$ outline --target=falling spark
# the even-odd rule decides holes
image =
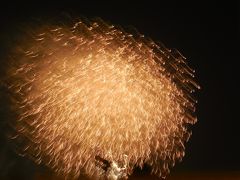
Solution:
[[[11,54],[10,63],[4,83],[11,93],[11,97],[13,104],[13,110],[17,113],[16,120],[10,123],[14,131],[10,139],[15,143],[18,153],[31,159],[37,163],[46,165],[59,174],[63,174],[67,178],[77,178],[82,174],[92,178],[105,178],[112,179],[127,178],[135,166],[143,167],[144,164],[151,165],[152,173],[164,178],[169,172],[169,168],[174,166],[175,162],[180,161],[184,155],[184,144],[189,138],[190,132],[187,126],[196,122],[194,114],[196,101],[191,94],[198,86],[193,80],[194,72],[187,64],[184,57],[176,50],[170,50],[162,45],[151,40],[138,33],[130,34],[121,28],[112,26],[99,19],[91,20],[79,20],[71,25],[67,24],[55,25],[45,25],[28,32],[21,43],[15,46],[14,50]]]

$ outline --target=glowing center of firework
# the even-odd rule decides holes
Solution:
[[[169,166],[173,166],[175,162],[184,156],[184,143],[190,136],[185,124],[192,124],[196,121],[193,115],[194,109],[194,99],[189,95],[196,86],[192,79],[192,70],[188,67],[180,53],[176,51],[172,52],[161,45],[158,45],[138,34],[133,36],[100,20],[94,22],[76,22],[73,27],[63,26],[45,26],[36,32],[35,38],[27,37],[28,41],[20,45],[16,50],[17,63],[9,68],[7,84],[14,97],[15,110],[18,114],[18,119],[15,123],[14,128],[17,135],[12,138],[19,142],[25,142],[19,145],[21,152],[38,163],[42,163],[67,177],[78,177],[80,173],[84,174],[90,177],[96,177],[112,179],[125,178],[130,174],[135,165],[142,167],[144,163],[151,165],[153,173],[163,177],[169,172]]]

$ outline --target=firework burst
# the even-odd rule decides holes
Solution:
[[[45,165],[68,178],[77,178],[81,173],[90,177],[114,179],[125,178],[130,174],[135,166],[151,165],[152,173],[164,178],[171,167],[184,156],[184,144],[190,136],[190,132],[187,128],[187,124],[194,124],[196,120],[194,113],[195,101],[191,94],[198,86],[193,80],[193,70],[186,64],[185,59],[178,51],[165,48],[162,44],[158,44],[138,33],[131,35],[119,27],[112,26],[99,19],[90,21],[79,20],[72,24],[68,23],[64,25],[45,25],[33,30],[28,30],[23,42],[16,46],[11,54],[10,63],[4,83],[11,93],[12,107],[17,116],[15,121],[10,123],[14,131],[11,138],[17,146],[19,154],[29,157],[37,163]]]

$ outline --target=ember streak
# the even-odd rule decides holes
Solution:
[[[150,165],[153,173],[164,178],[177,161],[181,161],[185,151],[184,144],[189,138],[191,134],[188,125],[197,122],[194,114],[196,101],[190,94],[200,87],[194,81],[194,71],[188,66],[184,57],[176,50],[171,50],[149,39],[138,33],[131,34],[118,27],[109,24],[100,19],[88,20],[80,19],[73,23],[69,22],[58,25],[54,24],[45,24],[36,29],[26,29],[26,35],[20,43],[16,44],[9,56],[9,64],[4,83],[10,92],[14,111],[17,115],[16,121],[11,122],[13,132],[9,138],[16,144],[18,153],[31,159],[37,163],[46,165],[57,173],[62,174],[67,178],[77,178],[81,173],[90,177],[105,178],[107,172],[112,171],[120,177],[129,175],[135,166],[143,167],[144,163]]]

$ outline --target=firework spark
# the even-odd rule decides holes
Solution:
[[[129,34],[120,28],[110,25],[99,19],[90,21],[79,20],[71,25],[45,25],[40,28],[28,32],[23,43],[18,44],[12,54],[5,82],[11,94],[11,98],[14,104],[13,109],[17,114],[17,120],[11,123],[15,133],[11,138],[17,146],[19,153],[32,159],[37,163],[45,165],[68,178],[77,178],[81,173],[91,177],[115,179],[122,178],[127,178],[135,166],[142,166],[148,163],[152,168],[152,172],[160,177],[165,177],[171,167],[184,156],[184,144],[190,136],[190,132],[187,128],[187,124],[194,124],[196,120],[194,113],[195,101],[191,94],[198,86],[193,80],[194,72],[186,63],[184,58],[178,51],[165,48],[162,44],[158,44],[140,34]]]

